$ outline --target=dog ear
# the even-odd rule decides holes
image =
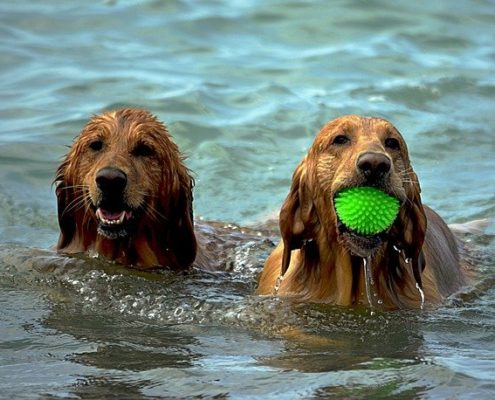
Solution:
[[[307,180],[307,159],[305,158],[299,165],[294,172],[290,191],[281,209],[279,219],[279,224],[284,247],[281,274],[283,275],[289,267],[292,250],[301,248],[306,240],[310,240],[314,238],[314,233],[317,220],[314,204]]]
[[[173,253],[178,263],[180,268],[187,268],[194,262],[197,252],[197,243],[194,231],[193,200],[193,196],[192,192],[194,184],[194,179],[185,171],[180,178],[173,196],[173,202],[172,207],[175,211],[175,215],[171,217],[169,222],[168,247]]]
[[[59,165],[54,182],[57,201],[57,210],[60,233],[57,245],[57,250],[62,250],[70,244],[74,237],[76,230],[76,224],[74,208],[75,196],[74,190],[67,181],[67,170],[69,163],[69,159],[67,156],[63,162]]]
[[[421,199],[421,190],[418,179],[412,168],[408,166],[409,173],[407,178],[406,191],[407,200],[401,207],[399,214],[390,232],[390,236],[392,240],[404,253],[404,257],[411,266],[414,277],[418,285],[422,287],[421,277],[421,273],[425,267],[425,262],[424,255],[422,250],[425,238],[427,226],[427,217]]]
[[[412,258],[419,257],[419,255],[423,246],[427,225],[427,220],[425,211],[422,204],[421,195],[421,190],[417,176],[410,167],[408,175],[408,179],[409,183],[406,192],[408,200],[403,206],[399,214],[399,219],[402,225],[402,242],[406,251],[406,254]]]

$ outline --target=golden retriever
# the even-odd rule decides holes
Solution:
[[[147,111],[138,109],[121,109],[95,116],[87,123],[58,168],[55,179],[60,231],[57,250],[64,253],[91,252],[122,264],[142,268],[165,266],[175,270],[189,267],[196,258],[198,245],[194,229],[192,202],[193,178],[184,164],[178,148],[169,135],[165,126]]]
[[[322,302],[340,305],[367,304],[382,308],[416,308],[425,302],[437,303],[466,284],[466,274],[460,263],[457,240],[444,222],[433,210],[422,204],[418,179],[410,164],[406,143],[396,128],[387,120],[350,115],[338,118],[326,124],[317,135],[309,151],[294,172],[290,191],[281,209],[279,223],[282,240],[266,261],[256,293],[293,297],[302,301]],[[334,205],[335,195],[343,189],[356,186],[374,186],[399,199],[401,204],[398,216],[393,224],[384,234],[363,236],[346,228],[337,217]]]

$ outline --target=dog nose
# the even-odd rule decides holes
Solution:
[[[362,173],[367,180],[371,182],[374,182],[382,180],[387,177],[391,169],[391,160],[386,154],[374,152],[366,152],[359,156],[357,163],[358,170]]]
[[[127,184],[127,176],[122,170],[115,168],[110,167],[106,167],[99,170],[95,178],[97,187],[104,193],[110,193],[117,194],[123,192]]]

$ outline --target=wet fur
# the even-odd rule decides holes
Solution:
[[[82,130],[58,168],[55,178],[60,234],[56,250],[65,253],[75,253],[91,251],[110,260],[140,268],[166,266],[175,269],[185,269],[195,261],[198,246],[194,229],[192,205],[192,191],[194,182],[175,143],[171,139],[165,126],[147,111],[135,109],[121,109],[93,117]],[[127,176],[128,182],[125,194],[125,202],[139,213],[139,218],[135,221],[132,234],[121,237],[110,238],[100,234],[94,208],[101,194],[95,182],[96,173],[104,167],[120,168]],[[136,153],[134,149],[143,144],[152,150],[152,154],[144,156]],[[96,140],[101,140],[105,146],[97,152],[89,145]]]
[[[396,128],[384,119],[355,116],[345,116],[332,121],[323,127],[306,155],[294,172],[290,191],[280,211],[280,229],[282,240],[266,261],[258,286],[258,294],[273,294],[292,297],[301,301],[323,302],[341,305],[367,304],[363,260],[356,253],[369,253],[374,284],[372,289],[378,295],[374,300],[385,308],[412,308],[421,306],[421,298],[416,285],[418,279],[422,283],[427,303],[437,303],[466,284],[466,276],[460,264],[457,240],[442,219],[432,210],[422,204],[420,185],[410,163],[406,143]],[[359,239],[351,240],[339,231],[333,201],[335,195],[340,189],[366,184],[355,170],[359,155],[370,151],[386,154],[393,162],[390,174],[382,189],[397,197],[401,202],[399,215],[393,225],[377,247],[370,250],[363,248],[370,243],[361,243]],[[351,139],[344,145],[335,145],[335,138],[343,133]],[[391,138],[401,145],[399,149],[386,148],[385,141]]]

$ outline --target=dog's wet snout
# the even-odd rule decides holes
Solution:
[[[127,185],[127,175],[121,170],[117,168],[110,167],[106,167],[99,170],[97,174],[95,179],[97,187],[101,190],[104,195],[115,196],[121,195],[125,189]]]
[[[386,178],[389,174],[391,169],[391,161],[389,157],[385,154],[376,152],[366,152],[359,156],[357,163],[357,167],[360,172],[369,182],[376,182],[381,181]]]

